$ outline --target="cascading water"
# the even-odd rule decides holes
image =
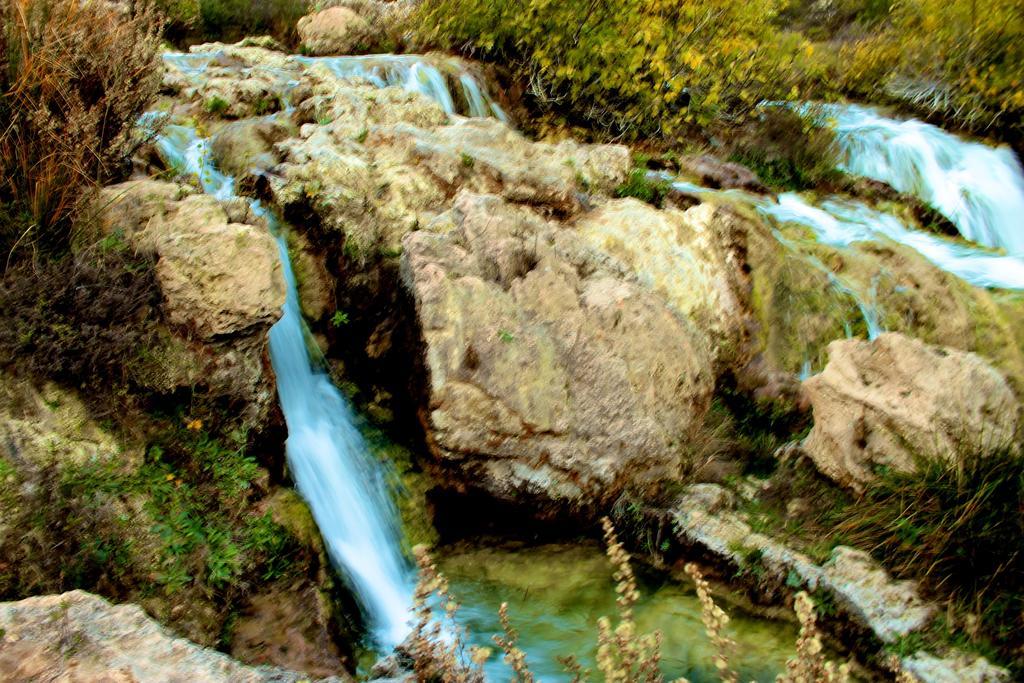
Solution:
[[[400,643],[408,633],[412,593],[412,572],[401,552],[397,514],[386,485],[381,464],[375,461],[357,428],[354,412],[311,353],[315,346],[306,331],[301,313],[296,280],[290,263],[285,237],[277,227],[275,216],[253,200],[253,212],[265,218],[277,237],[287,290],[283,315],[270,331],[270,354],[276,378],[280,403],[288,430],[286,449],[289,468],[298,489],[310,507],[330,557],[352,586],[353,592],[365,612],[377,644],[388,649]],[[184,126],[167,126],[156,143],[167,158],[182,171],[196,176],[205,192],[223,200],[234,197],[234,179],[217,171],[210,160],[208,141],[198,138],[194,129]]]
[[[759,206],[760,211],[780,223],[792,222],[811,228],[820,242],[837,247],[845,247],[857,241],[875,241],[884,237],[911,247],[941,268],[976,286],[1015,289],[1024,289],[1024,258],[993,253],[966,244],[956,243],[922,231],[909,228],[894,215],[875,210],[860,202],[836,198],[825,199],[817,207],[796,193],[787,193],[779,196],[777,204],[766,202]]]
[[[834,127],[843,158],[840,167],[849,173],[882,181],[901,191],[915,195],[933,207],[953,222],[966,239],[988,246],[1005,249],[1010,254],[1024,256],[1024,172],[1018,159],[1008,147],[994,147],[964,140],[935,126],[914,120],[900,121],[883,117],[875,109],[857,105],[822,105],[825,116]]]
[[[396,86],[422,94],[435,101],[449,114],[463,113],[472,117],[494,117],[507,122],[507,116],[500,106],[492,99],[481,82],[456,59],[416,55],[382,54],[378,55],[322,57],[291,56],[281,60],[278,66],[259,65],[245,68],[271,72],[282,80],[282,90],[287,90],[287,83],[294,84],[294,78],[299,71],[321,66],[340,79],[359,79],[367,81],[378,87]],[[164,61],[172,65],[187,78],[197,82],[203,78],[207,69],[222,56],[220,52],[194,52],[190,53],[164,53]],[[453,86],[458,87],[459,101],[453,95]]]

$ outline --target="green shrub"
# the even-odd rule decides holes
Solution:
[[[643,168],[634,168],[630,173],[625,183],[616,188],[615,196],[619,198],[631,197],[658,207],[663,205],[664,200],[671,188],[670,183],[662,179],[649,177],[647,169]]]
[[[125,363],[140,349],[152,347],[155,341],[160,295],[154,272],[154,257],[131,253],[115,239],[109,239],[76,255],[67,255],[55,260],[42,259],[36,263],[25,262],[9,270],[0,280],[0,317],[5,321],[0,327],[0,365],[14,368],[35,377],[51,379],[84,390],[98,403],[105,397],[116,396],[129,381]]]
[[[750,2],[707,0],[460,0],[424,0],[413,20],[422,41],[445,48],[453,48],[510,65],[520,79],[528,84],[531,101],[539,109],[630,137],[660,134],[676,135],[691,125],[705,126],[716,120],[742,120],[762,99],[780,99],[792,91],[787,74],[803,46],[803,41],[775,29],[772,23],[783,3],[778,0],[757,0]]]
[[[897,99],[928,115],[941,116],[957,125],[980,131],[996,131],[1019,143],[1024,134],[1024,6],[1017,0],[994,0],[980,4],[975,0],[904,0],[893,4],[886,24],[845,49],[836,77],[846,89],[861,97]]]
[[[296,41],[295,27],[299,19],[309,11],[309,3],[303,0],[198,0],[199,10],[199,26],[205,38],[228,41],[238,40],[246,36],[268,34],[280,40],[287,45],[294,45]]]

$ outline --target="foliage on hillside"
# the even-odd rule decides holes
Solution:
[[[885,96],[906,102],[923,113],[936,115],[968,128],[981,131],[996,130],[1017,137],[1024,135],[1024,6],[1017,0],[997,0],[981,3],[976,0],[902,0],[893,4],[886,22],[866,36],[844,49],[841,56],[843,86],[853,94],[868,97]]]
[[[679,134],[691,126],[705,126],[716,120],[737,121],[747,117],[760,101],[793,95],[791,77],[805,43],[797,36],[776,30],[772,24],[783,3],[779,0],[725,3],[709,0],[560,0],[424,0],[414,21],[423,39],[430,44],[462,51],[509,65],[518,77],[529,84],[529,96],[538,108],[580,123],[630,137]]]
[[[15,245],[61,249],[70,243],[70,226],[88,199],[88,189],[122,175],[140,141],[133,124],[157,92],[160,80],[159,48],[161,21],[150,4],[135,3],[130,14],[106,3],[65,0],[13,0],[2,4],[0,40],[0,155],[0,205],[4,206],[1,239],[9,252]]]
[[[236,41],[248,36],[270,35],[286,44],[293,44],[295,40],[295,27],[298,20],[309,11],[309,3],[301,0],[189,0],[157,0],[158,6],[167,19],[167,38],[175,42],[185,42],[213,40]]]

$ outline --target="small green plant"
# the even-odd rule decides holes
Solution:
[[[355,136],[355,141],[361,144],[365,142],[368,137],[369,132],[368,128],[364,128]]]
[[[660,178],[650,176],[648,171],[642,167],[637,167],[631,171],[626,181],[615,190],[615,196],[620,198],[631,197],[660,208],[663,204],[665,198],[671,189],[670,183]]]
[[[346,325],[350,322],[348,314],[346,312],[338,310],[339,311],[335,311],[330,320],[332,326],[336,328]]]
[[[475,161],[474,157],[466,153],[461,153],[461,163],[464,168],[468,169],[472,169],[475,165]]]
[[[507,330],[502,329],[498,331],[498,337],[503,343],[510,344],[515,341],[515,337],[512,333]]]
[[[218,96],[213,96],[205,102],[204,109],[208,114],[216,116],[221,116],[230,108],[230,103],[224,99]]]

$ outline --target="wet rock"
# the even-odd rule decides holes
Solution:
[[[133,248],[157,253],[156,275],[162,293],[165,319],[169,325],[157,344],[133,361],[131,368],[136,382],[160,393],[169,393],[179,387],[206,386],[212,397],[224,397],[236,405],[240,416],[251,427],[264,426],[274,406],[274,380],[266,359],[267,331],[280,315],[286,294],[276,244],[263,225],[231,223],[229,214],[253,220],[233,204],[226,205],[177,184],[146,180],[129,182],[103,189],[97,205],[100,227],[109,234],[120,234]]]
[[[699,184],[712,189],[736,189],[743,190],[757,194],[770,194],[769,190],[755,173],[745,166],[735,163],[723,161],[711,155],[684,156],[679,162],[680,171],[684,174],[694,177]]]
[[[456,198],[450,224],[409,234],[403,242],[402,278],[414,299],[423,336],[429,395],[424,419],[434,453],[447,464],[461,469],[466,479],[504,499],[525,491],[555,500],[588,502],[607,498],[628,485],[643,486],[677,475],[685,463],[685,436],[697,428],[709,405],[712,385],[706,337],[650,292],[589,262],[579,236],[497,196],[463,193]]]
[[[313,55],[341,55],[352,54],[360,44],[365,43],[370,35],[371,27],[361,15],[346,7],[330,7],[330,8],[308,15],[300,19],[297,24],[297,31],[301,40],[301,47],[307,53]]]
[[[285,293],[276,244],[262,226],[230,223],[227,210],[213,196],[189,194],[178,202],[169,199],[183,193],[176,185],[157,181],[131,181],[125,184],[104,188],[100,205],[105,211],[103,222],[107,231],[121,230],[137,247],[154,249],[158,257],[157,275],[164,298],[165,312],[170,322],[193,330],[205,339],[248,333],[255,329],[266,330],[279,316]]]
[[[840,483],[860,491],[875,478],[878,467],[906,473],[915,472],[921,458],[938,458],[954,463],[1012,446],[1017,423],[1018,403],[1002,375],[977,355],[929,345],[903,335],[889,333],[871,342],[855,340],[836,341],[828,347],[830,359],[824,372],[805,381],[804,388],[813,408],[814,426],[803,447],[820,471]]]
[[[922,601],[913,582],[893,580],[884,569],[865,552],[840,545],[833,550],[832,556],[822,567],[823,571],[819,584],[842,599],[842,606],[852,613],[857,620],[868,625],[883,642],[895,642],[899,637],[920,629],[928,623],[935,612],[935,607]]]
[[[0,678],[7,680],[103,681],[200,681],[232,683],[285,683],[309,680],[309,676],[275,668],[245,666],[220,653],[175,637],[148,617],[135,605],[113,605],[99,597],[80,590],[67,593],[36,597],[0,604]],[[325,680],[339,682],[348,678],[333,677]]]
[[[247,119],[231,123],[220,129],[211,139],[211,151],[218,168],[223,172],[233,176],[242,184],[253,173],[269,169],[281,161],[274,151],[274,145],[297,132],[284,117]]]

